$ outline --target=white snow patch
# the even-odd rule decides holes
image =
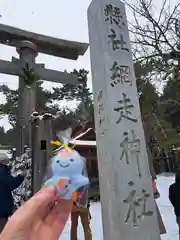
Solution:
[[[167,174],[162,174],[159,176],[158,177],[157,181],[157,185],[161,195],[159,199],[157,199],[157,203],[163,219],[167,232],[167,234],[161,235],[162,240],[175,240],[179,239],[178,236],[178,228],[175,217],[172,205],[171,204],[168,197],[169,193],[169,187],[174,181],[174,176],[171,174],[169,174],[165,173]]]

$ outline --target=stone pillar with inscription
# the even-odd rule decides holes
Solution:
[[[96,133],[101,197],[104,240],[139,240],[143,239],[152,240],[160,240],[156,210],[153,194],[144,134],[142,123],[134,70],[127,23],[124,4],[118,0],[97,0],[93,0],[88,10],[88,16],[90,47],[92,76],[94,97]]]

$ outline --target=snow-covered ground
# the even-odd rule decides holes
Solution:
[[[173,211],[172,207],[168,199],[168,192],[169,186],[174,180],[174,176],[171,174],[161,174],[159,177],[158,175],[157,184],[161,195],[157,202],[164,222],[166,227],[167,233],[168,234],[161,235],[162,240],[177,240],[178,238],[178,230]],[[103,240],[102,229],[101,214],[101,210],[100,203],[92,203],[91,206],[91,216],[92,214],[91,226],[93,238],[93,240]],[[70,220],[69,220],[60,238],[60,240],[68,240],[70,239],[69,235],[70,231]],[[83,230],[82,229],[81,224],[79,221],[78,234],[78,240],[84,240]]]
[[[159,199],[157,199],[157,201],[163,220],[166,227],[167,233],[167,234],[162,235],[162,240],[175,240],[179,239],[178,236],[178,228],[177,226],[175,217],[171,203],[169,202],[168,195],[169,186],[174,182],[174,176],[171,174],[169,174],[165,173],[167,174],[162,174],[158,177],[157,184],[161,195]]]

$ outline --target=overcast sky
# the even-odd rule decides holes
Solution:
[[[92,0],[82,0],[76,1],[68,0],[64,1],[54,0],[49,1],[39,0],[33,0],[29,1],[25,0],[0,0],[0,13],[2,16],[0,19],[1,23],[2,23],[35,32],[48,35],[59,38],[83,42],[88,42],[87,14],[87,9],[91,1]],[[45,55],[39,55],[37,58],[37,62],[45,63],[46,67],[54,69],[61,70],[67,69],[67,71],[73,70],[75,68],[77,69],[84,68],[90,71],[89,49],[85,55],[86,56],[81,57],[76,61],[67,60],[49,56]],[[12,56],[18,57],[15,49],[10,47],[6,47],[0,44],[0,59],[11,60]],[[16,77],[12,77],[7,75],[0,75],[0,83],[8,84],[11,88],[16,89],[18,86],[18,81]],[[46,83],[44,84],[46,88],[52,88],[52,83]],[[7,128],[7,118],[0,122]],[[0,102],[4,101],[4,97],[0,95]],[[89,85],[91,86],[91,81],[89,81]]]

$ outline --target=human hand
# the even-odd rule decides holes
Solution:
[[[56,195],[57,191],[56,188],[51,186],[51,187],[44,188],[37,194],[28,201],[16,211],[8,221],[8,222],[0,236],[0,240],[57,240],[59,237],[68,219],[68,217],[72,209],[73,204],[71,200],[62,200],[56,201]]]

